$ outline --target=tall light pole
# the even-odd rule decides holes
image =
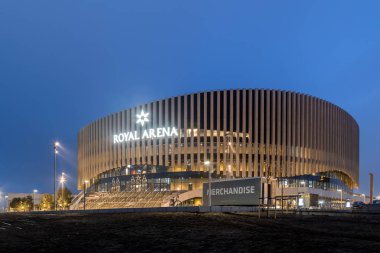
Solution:
[[[342,199],[342,189],[338,189],[338,193],[339,191],[341,195],[341,201],[340,205],[341,203],[341,208],[339,209],[343,209],[342,204],[343,200]]]
[[[54,208],[55,212],[57,210],[56,195],[56,159],[57,161],[56,157],[58,153],[59,142],[55,142],[54,145]]]
[[[8,212],[8,197],[6,194],[5,199],[5,211]]]
[[[283,163],[282,166],[280,168],[280,172],[281,188],[281,212],[283,215],[283,208],[284,194],[283,196],[284,192],[284,186],[283,173],[284,175],[283,167]],[[281,151],[282,159],[284,159],[284,148],[281,148]]]
[[[209,191],[208,198],[208,204],[210,208],[212,206],[211,193],[212,193],[211,188],[211,172],[210,161],[205,161],[204,163],[208,168],[209,175],[208,186]]]
[[[84,207],[83,208],[85,212],[86,209],[86,186],[88,182],[88,180],[85,180],[84,183]]]
[[[35,194],[39,191],[35,189],[33,191],[33,211],[35,211]]]
[[[62,197],[61,195],[62,207],[63,210],[64,208],[64,184],[66,180],[64,175],[65,175],[63,171],[60,178],[61,188]]]
[[[374,196],[373,197],[374,192],[373,194],[374,188],[374,178],[373,173],[369,173],[370,179],[370,193],[369,204],[373,204],[373,200]]]
[[[231,138],[230,134],[226,134],[225,139],[226,137],[227,147],[226,146],[225,151],[227,154],[227,169],[228,167],[226,174],[227,174],[227,178],[232,178],[231,162],[232,162],[231,156],[233,156],[234,149],[233,151],[232,147]],[[230,149],[232,149],[231,155],[230,153]]]
[[[266,161],[264,161],[264,166],[263,171],[266,178],[267,186],[267,217],[269,217],[269,203],[271,202],[269,198],[270,191],[270,187],[271,171],[271,167],[269,162],[268,165]]]

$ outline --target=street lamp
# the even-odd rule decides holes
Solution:
[[[54,149],[54,209],[56,212],[57,207],[56,200],[56,157],[58,153],[59,142],[55,141],[57,142],[54,142],[54,147],[53,145]]]
[[[361,194],[361,195],[363,198],[363,203],[365,203],[365,194]]]
[[[60,178],[61,188],[62,195],[61,197],[62,205],[62,209],[64,209],[64,184],[66,181],[65,174],[63,171]]]
[[[33,211],[35,211],[35,194],[39,191],[35,189],[33,191]]]
[[[266,161],[264,161],[263,168],[263,172],[266,179],[267,187],[267,204],[267,217],[269,217],[269,204],[271,201],[269,197],[270,185],[271,173],[271,169],[270,162],[268,165]],[[264,204],[264,200],[263,198],[263,202]]]
[[[233,156],[233,151],[232,146],[231,137],[229,133],[228,132],[225,136],[226,142],[227,142],[227,146],[225,147],[225,151],[227,154],[227,158],[226,162],[228,170],[227,169],[226,175],[227,173],[227,178],[231,178],[232,176],[231,168],[231,164],[232,158],[231,160],[231,155]],[[232,149],[232,151],[230,155],[230,153],[230,149]]]
[[[84,207],[83,208],[85,212],[86,209],[86,186],[89,181],[87,180],[85,180],[84,183]]]
[[[340,202],[341,206],[341,209],[343,209],[342,204],[343,203],[342,194],[343,194],[342,189],[339,189],[336,191],[340,192],[341,196],[341,204]]]
[[[228,167],[228,172],[227,170],[228,174],[228,178],[231,178],[232,172],[231,164],[229,164]]]
[[[210,203],[208,203],[210,207],[212,206],[211,199],[211,173],[210,161],[205,161],[204,163],[208,168],[209,175],[208,186],[209,191],[208,198],[208,202]]]
[[[8,197],[6,194],[5,199],[5,209],[7,213],[8,210]]]

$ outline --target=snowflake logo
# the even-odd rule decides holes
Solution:
[[[149,113],[147,112],[148,113],[144,113],[143,109],[141,112],[141,113],[136,115],[137,119],[136,124],[139,124],[140,122],[141,126],[144,126],[145,122],[149,122],[148,115],[149,117]]]

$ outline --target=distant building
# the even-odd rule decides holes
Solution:
[[[352,198],[353,202],[357,201],[361,201],[365,203],[369,203],[370,201],[370,197],[364,194],[354,193],[352,196]]]

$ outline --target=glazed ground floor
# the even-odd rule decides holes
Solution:
[[[276,178],[272,177],[262,177],[260,203],[272,206],[291,208],[342,208],[347,206],[347,202],[352,202],[352,190],[341,180],[338,173],[331,172],[327,173],[321,173],[291,177]],[[177,192],[182,193],[186,192],[199,191],[203,189],[203,184],[209,182],[209,173],[200,171],[168,172],[165,167],[155,166],[131,166],[125,169],[115,169],[101,174],[96,178],[92,179],[86,188],[86,193],[95,192],[105,193],[110,192]],[[211,182],[242,179],[217,174],[214,171],[211,175]],[[187,199],[182,202],[182,205],[201,205],[202,195],[193,197],[195,199]]]

